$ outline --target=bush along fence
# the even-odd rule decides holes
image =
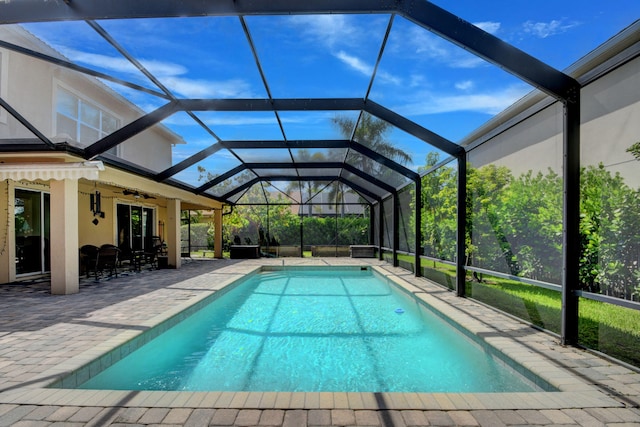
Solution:
[[[468,165],[467,194],[466,265],[508,274],[557,284],[561,284],[562,254],[562,177],[553,171],[537,172],[529,171],[515,177],[507,167],[490,164],[476,169]],[[613,173],[601,165],[582,167],[581,176],[580,263],[579,286],[582,290],[629,300],[639,301],[640,295],[640,189],[630,188],[619,174]],[[455,260],[456,207],[455,203],[457,171],[454,167],[445,166],[423,177],[423,239],[424,255],[445,260]]]

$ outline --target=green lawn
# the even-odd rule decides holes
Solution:
[[[214,250],[212,249],[207,249],[209,250],[205,250],[191,251],[190,254],[192,257],[203,258],[214,258]],[[223,258],[226,254],[226,257],[229,257],[229,253],[228,252],[224,253],[223,254]]]
[[[582,298],[579,300],[579,342],[586,347],[597,350],[634,365],[640,367],[640,311]],[[466,281],[466,295],[530,322],[535,325],[557,333],[560,333],[561,311],[561,296],[560,292],[510,280],[484,275],[482,283],[472,281],[469,275]],[[455,266],[422,259],[421,264],[425,276],[451,289],[455,283]],[[398,255],[402,264],[408,264],[413,268],[413,256]]]

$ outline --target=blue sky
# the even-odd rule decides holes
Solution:
[[[459,140],[531,90],[527,84],[402,18],[396,16],[369,97],[376,102],[455,142]],[[276,98],[365,97],[390,15],[306,15],[302,16],[249,16],[245,18],[272,96]],[[266,98],[267,93],[238,17],[139,19],[128,21],[98,21],[118,42],[179,98]],[[439,0],[434,3],[558,69],[564,69],[640,17],[640,2],[636,0],[618,0],[613,2],[562,0],[515,1]],[[83,21],[44,24],[30,24],[26,27],[75,62],[151,88],[156,87]],[[284,139],[273,113],[237,113],[197,112],[198,116],[222,139]],[[342,138],[330,121],[337,112],[282,112],[280,116],[287,139]],[[162,123],[184,137],[187,144],[178,146],[174,154],[174,164],[216,141],[184,114],[177,114]],[[432,147],[396,129],[388,138],[412,155],[412,169],[422,164]],[[161,106],[165,101],[150,95],[110,85],[146,112]],[[202,164],[215,173],[224,172],[239,162],[222,149],[216,156]],[[180,177],[187,181],[194,181],[193,167]]]

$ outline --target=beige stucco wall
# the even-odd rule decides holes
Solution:
[[[640,162],[636,161],[630,153],[626,152],[627,148],[636,142],[640,141],[640,58],[637,58],[624,66],[588,85],[582,91],[581,161],[583,165],[595,165],[602,162],[608,170],[619,173],[625,178],[625,182],[634,188],[640,188]]]
[[[79,180],[77,194],[77,213],[78,249],[85,244],[99,246],[106,243],[117,244],[117,220],[116,216],[118,203],[151,208],[155,211],[153,235],[161,235],[166,240],[171,229],[170,222],[180,219],[175,211],[170,219],[166,209],[170,203],[191,209],[221,209],[221,203],[144,178],[135,176],[113,168],[108,167],[100,172],[98,181]],[[15,239],[13,213],[14,188],[20,188],[50,193],[50,182],[6,181],[0,181],[0,206],[7,207],[0,210],[0,284],[15,281]],[[104,213],[104,218],[94,215],[91,210],[90,197],[97,189],[101,194],[101,209]],[[5,161],[34,163],[39,161],[48,160],[40,155],[33,155],[18,159],[6,157]],[[127,196],[122,193],[123,189],[136,190],[155,197],[147,199]],[[179,239],[173,243],[177,259],[179,257]],[[173,224],[173,230],[179,230],[179,224]],[[165,227],[161,230],[159,226],[161,220]],[[175,260],[172,265],[179,266],[179,261]],[[92,223],[94,218],[98,220],[97,226]]]
[[[90,194],[96,192],[96,187],[92,184],[83,184],[79,185],[78,204],[79,247],[88,244],[99,246],[103,244],[116,244],[115,235],[115,211],[112,201],[113,193],[109,192],[102,188],[99,189],[102,201],[101,205],[101,209],[105,214],[104,219],[98,216],[94,217],[90,203]],[[98,224],[94,225],[92,222],[94,218],[98,220]]]
[[[581,165],[596,165],[602,162],[607,169],[621,174],[627,184],[635,188],[640,188],[640,164],[631,154],[626,152],[628,147],[640,140],[640,58],[637,58],[584,87],[581,92]],[[506,130],[469,152],[469,159],[474,167],[478,167],[491,163],[509,167],[516,176],[529,170],[546,172],[549,167],[558,174],[562,173],[563,118],[564,112],[562,103],[557,102]]]
[[[55,67],[46,63],[37,63],[33,60],[4,49],[0,49],[5,73],[2,77],[4,81],[12,80],[6,87],[6,93],[2,94],[3,98],[22,115],[31,120],[34,125],[44,130],[49,130],[49,136],[54,136],[50,133],[52,129],[51,96],[51,76]],[[5,123],[0,123],[0,138],[34,138],[34,135],[9,114]],[[0,28],[0,35],[2,39],[15,44],[25,43],[25,39],[13,30]],[[20,82],[13,82],[13,76],[20,76]],[[34,98],[41,102],[31,102]]]
[[[100,177],[99,181],[108,184],[112,184],[122,188],[126,188],[134,190],[138,190],[158,197],[154,203],[162,203],[162,199],[167,198],[178,199],[182,201],[183,209],[208,209],[221,208],[221,203],[208,198],[196,195],[190,192],[173,187],[145,178],[139,176],[135,176],[128,173],[108,166],[104,171],[100,172]]]
[[[166,199],[161,198],[144,200],[124,196],[121,189],[115,190],[106,188],[100,184],[96,186],[92,183],[82,183],[79,189],[79,246],[87,244],[98,246],[108,243],[117,245],[117,205],[121,204],[144,207],[153,209],[155,213],[153,235],[159,235],[162,231],[166,234],[166,225],[164,230],[160,230],[158,223],[162,221],[165,225],[167,221],[166,206]],[[100,191],[101,197],[101,209],[104,213],[104,218],[94,215],[90,208],[90,194],[94,193],[96,189]],[[92,224],[94,219],[98,219],[98,225]]]
[[[563,112],[561,103],[555,103],[515,126],[508,129],[470,152],[469,159],[474,167],[478,167],[488,164],[493,163],[499,166],[506,166],[517,176],[530,170],[536,172],[540,171],[544,173],[550,168],[558,173],[562,170]]]

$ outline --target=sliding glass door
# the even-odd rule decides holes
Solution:
[[[125,252],[143,250],[148,246],[154,231],[153,227],[154,221],[153,209],[145,207],[129,205],[117,204],[118,247]]]
[[[15,194],[14,213],[16,256],[16,274],[20,275],[44,273],[50,270],[50,216],[50,194],[42,192],[16,189]]]

